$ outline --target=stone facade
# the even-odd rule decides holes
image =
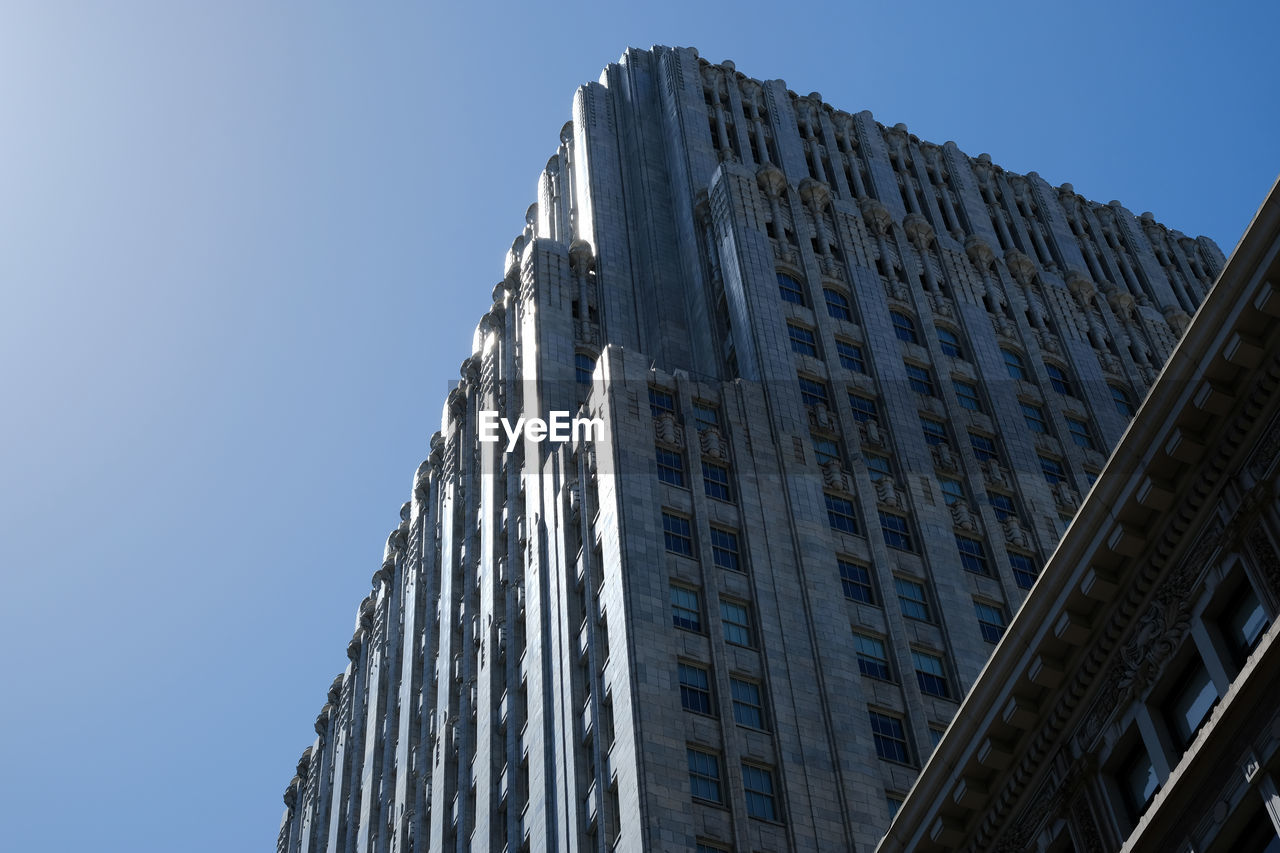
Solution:
[[[440,851],[871,850],[982,666],[1225,261],[1217,246],[1044,182],[858,115],[701,60],[693,49],[631,50],[575,95],[572,111],[473,343],[358,617],[346,669],[334,682],[287,793],[279,853]],[[476,439],[482,410],[515,420],[564,410],[602,419],[603,437],[557,444],[524,439],[511,451]]]

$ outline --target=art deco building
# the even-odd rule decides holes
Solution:
[[[1114,851],[1260,853],[1280,850],[1280,652],[1275,625],[1280,600],[1280,190],[1274,187],[1084,505],[895,820],[879,851]]]
[[[468,355],[357,619],[347,667],[334,681],[287,794],[279,851],[871,851],[980,670],[1225,260],[1215,245],[1023,174],[851,113],[701,59],[693,49],[631,50],[573,97],[573,109]],[[479,442],[481,413],[546,418],[557,410],[602,419],[603,435],[564,442]]]

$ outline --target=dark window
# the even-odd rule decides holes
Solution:
[[[801,376],[798,379],[803,405],[810,407],[821,405],[829,407],[829,394],[826,384],[820,381]]]
[[[915,344],[919,342],[914,321],[908,315],[895,311],[890,313],[895,334],[898,339],[906,342]]]
[[[1199,658],[1195,658],[1193,663],[1171,692],[1165,703],[1169,723],[1179,747],[1184,750],[1188,747],[1218,701],[1219,696],[1207,670]]]
[[[1117,411],[1121,416],[1127,419],[1132,417],[1134,413],[1134,407],[1127,392],[1120,388],[1114,385],[1108,385],[1110,393]]]
[[[886,794],[885,800],[889,815],[891,820],[895,817],[904,801],[901,797]]]
[[[691,525],[689,519],[663,512],[664,545],[667,551],[685,556],[693,556]]]
[[[729,472],[726,467],[704,461],[702,465],[705,494],[711,498],[726,502],[732,502],[732,494],[729,481]]]
[[[1027,380],[1028,378],[1023,359],[1019,354],[1008,349],[1001,348],[1001,351],[1006,368],[1009,375],[1012,379],[1019,380]]]
[[[880,639],[854,632],[855,652],[859,670],[863,675],[887,681],[892,680],[886,647]]]
[[[595,361],[591,356],[578,352],[575,356],[575,376],[577,383],[590,385],[595,365]]]
[[[711,428],[719,428],[718,408],[714,405],[695,401],[693,405],[696,428],[701,431]]]
[[[829,523],[832,529],[849,534],[858,535],[858,527],[852,502],[846,498],[825,494],[825,501]]]
[[[963,484],[958,480],[952,478],[942,477],[939,481],[945,504],[950,506],[962,501],[966,501],[966,496]]]
[[[939,657],[912,649],[912,657],[919,687],[923,693],[942,698],[951,698],[943,661]]]
[[[866,367],[864,355],[862,349],[859,345],[836,339],[836,348],[840,365],[847,369],[862,373],[866,373]]]
[[[779,818],[771,770],[743,762],[742,766],[743,780],[748,816],[770,821],[777,821]]]
[[[1007,552],[1008,557],[1017,585],[1025,590],[1033,587],[1040,571],[1030,556],[1016,552]]]
[[[935,387],[929,370],[925,367],[905,362],[905,367],[911,389],[916,393],[927,396],[935,396]]]
[[[886,477],[892,477],[893,472],[891,462],[888,457],[872,453],[865,453],[864,458],[870,479],[875,483]]]
[[[977,386],[969,382],[953,378],[952,382],[959,404],[962,408],[974,411],[982,411],[982,407]]]
[[[924,586],[919,582],[899,577],[895,577],[895,585],[903,616],[922,621],[931,621],[930,611]]]
[[[795,352],[806,356],[817,357],[816,339],[812,330],[789,323],[787,325],[791,349]]]
[[[679,668],[680,696],[683,709],[706,715],[713,715],[713,708],[711,699],[710,682],[707,670],[690,664],[680,663]]]
[[[1026,425],[1032,432],[1040,434],[1047,434],[1048,430],[1047,423],[1043,409],[1037,405],[1020,401],[1020,407],[1023,414]]]
[[[979,540],[956,534],[955,539],[960,554],[962,565],[965,570],[978,574],[989,575],[989,568],[983,543]]]
[[[661,447],[656,447],[656,456],[659,480],[670,485],[681,487],[685,487],[684,470],[682,455],[678,452]]]
[[[766,729],[764,712],[760,684],[735,678],[730,678],[732,697],[733,714],[737,724],[760,730]]]
[[[1131,818],[1136,822],[1148,806],[1160,787],[1159,778],[1152,762],[1144,746],[1138,743],[1121,768],[1120,779]]]
[[[754,646],[751,624],[750,613],[747,605],[736,602],[721,600],[721,614],[725,641],[731,644],[750,648]]]
[[[937,334],[941,350],[946,355],[954,358],[963,359],[963,350],[958,336],[952,331],[943,327],[937,327]]]
[[[1045,480],[1052,486],[1066,481],[1066,471],[1060,462],[1043,456],[1039,456],[1040,467]]]
[[[872,420],[876,420],[878,416],[877,410],[877,406],[874,400],[856,394],[850,393],[848,397],[852,410],[854,420],[861,422],[866,422]]]
[[[870,710],[870,720],[876,752],[880,758],[905,764],[910,762],[903,719]]]
[[[1229,602],[1220,619],[1220,625],[1229,645],[1237,667],[1242,667],[1249,655],[1258,644],[1271,621],[1268,617],[1259,598],[1251,585],[1245,581]]]
[[[695,853],[730,853],[729,849],[716,844],[699,841],[695,847]]]
[[[914,551],[913,543],[910,532],[910,527],[907,518],[891,513],[880,511],[879,518],[884,539],[886,545],[899,550]]]
[[[1051,387],[1060,394],[1067,396],[1074,396],[1071,385],[1066,373],[1063,369],[1055,365],[1046,363],[1045,368],[1050,380]]]
[[[990,504],[994,511],[997,518],[1002,521],[1012,517],[1016,518],[1018,514],[1014,500],[1012,496],[1006,494],[995,492],[988,492],[988,499]]]
[[[949,444],[949,440],[945,424],[927,417],[921,416],[920,419],[922,430],[927,444],[932,446]]]
[[[828,313],[833,318],[838,320],[849,321],[853,320],[850,301],[846,296],[830,288],[824,288],[824,295]]]
[[[783,301],[803,306],[805,301],[801,285],[796,279],[784,273],[777,273],[777,280],[780,292],[780,296]]]
[[[993,438],[971,432],[969,434],[971,446],[975,455],[979,461],[998,460],[998,450]]]
[[[1066,420],[1071,438],[1075,444],[1083,448],[1091,450],[1096,449],[1088,423],[1075,418],[1067,416]]]
[[[673,584],[669,586],[673,625],[674,627],[695,632],[702,632],[698,591]]]
[[[715,565],[719,568],[735,571],[742,571],[739,549],[738,537],[736,533],[718,528],[712,527],[710,531],[713,560]]]
[[[844,560],[838,560],[838,565],[843,591],[846,598],[868,604],[875,604],[874,591],[869,570],[866,566]]]
[[[974,603],[981,635],[986,642],[993,644],[998,643],[1004,632],[1007,623],[1002,609],[998,606],[976,601]]]
[[[652,417],[658,418],[665,413],[669,413],[674,415],[675,407],[673,395],[668,392],[655,388],[649,387],[649,399]]]
[[[689,746],[687,752],[688,765],[692,795],[694,798],[717,803],[722,802],[718,756]]]
[[[832,438],[816,435],[811,435],[811,440],[818,466],[823,466],[833,461],[840,462],[842,457],[838,443]]]

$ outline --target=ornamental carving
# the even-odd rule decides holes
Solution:
[[[979,235],[973,234],[965,240],[965,250],[969,258],[978,269],[985,273],[994,261],[994,253],[989,244]]]
[[[1120,660],[1123,667],[1118,684],[1119,688],[1127,692],[1140,693],[1153,682],[1176,649],[1190,624],[1190,601],[1180,597],[1171,600],[1151,602],[1121,652]]]
[[[876,199],[867,197],[860,200],[859,205],[863,217],[875,235],[880,236],[885,235],[892,220],[891,215],[885,206]]]
[[[848,477],[842,469],[838,460],[831,460],[822,465],[824,485],[829,488],[845,492],[850,491],[849,486]]]
[[[683,430],[671,412],[663,412],[654,422],[655,436],[659,442],[674,446],[679,446],[683,444]]]
[[[1025,287],[1031,283],[1036,273],[1036,265],[1029,257],[1017,250],[1009,250],[1005,255],[1005,263],[1010,272],[1018,283]]]
[[[888,476],[882,476],[875,483],[878,501],[883,504],[890,507],[900,507],[902,503],[901,495],[893,478]]]
[[[958,500],[950,505],[950,510],[953,521],[956,527],[972,532],[978,532],[979,528],[976,516],[971,509],[967,501]]]
[[[726,450],[723,437],[717,427],[708,427],[700,432],[700,445],[703,456],[714,459],[721,460],[726,458]]]
[[[1280,597],[1280,557],[1262,525],[1255,525],[1246,536],[1246,541],[1255,558],[1257,568],[1274,596]]]
[[[1280,417],[1276,417],[1252,453],[1247,466],[1248,473],[1255,479],[1261,480],[1272,467],[1280,450]]]

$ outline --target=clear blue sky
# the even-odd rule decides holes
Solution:
[[[840,3],[824,9],[796,3],[667,3],[475,6],[464,4],[11,0],[0,9],[0,643],[8,656],[0,692],[0,818],[6,850],[248,851],[273,849],[286,786],[331,680],[342,669],[355,615],[469,342],[579,86],[629,46],[689,45],[754,77],[786,79],[791,88],[942,141],[1106,201],[1115,198],[1189,234],[1209,234],[1229,253],[1280,168],[1274,41],[1280,16],[1275,3]]]

